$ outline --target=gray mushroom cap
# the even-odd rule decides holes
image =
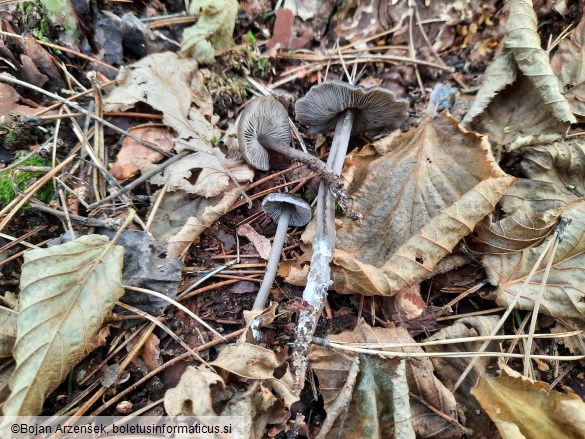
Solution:
[[[310,128],[309,132],[313,134],[319,132],[326,132],[334,129],[340,114],[349,109],[354,110],[354,119],[352,134],[356,134],[368,131],[376,132],[385,129],[396,129],[408,118],[408,100],[397,100],[395,94],[390,90],[380,87],[367,88],[353,85],[340,81],[329,81],[311,88],[305,96],[297,101],[295,108],[297,120]]]
[[[304,226],[311,220],[312,214],[311,206],[306,202],[297,196],[285,193],[272,193],[265,197],[262,203],[262,207],[265,213],[271,217],[277,223],[283,211],[283,209],[287,207],[292,209],[290,216],[289,225],[292,226]]]
[[[269,155],[266,149],[269,144],[288,146],[290,145],[291,137],[288,114],[283,105],[271,96],[257,97],[250,101],[241,115],[238,126],[238,136],[239,148],[244,160],[254,168],[265,171],[269,169]]]

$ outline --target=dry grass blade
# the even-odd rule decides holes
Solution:
[[[140,292],[155,296],[156,297],[167,302],[181,310],[194,319],[203,326],[214,334],[218,336],[219,338],[224,339],[223,335],[222,335],[205,322],[198,316],[181,304],[172,299],[165,295],[152,290],[126,285],[122,286],[127,290]]]

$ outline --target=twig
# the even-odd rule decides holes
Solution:
[[[105,126],[136,141],[137,142],[154,150],[168,157],[172,155],[166,151],[165,151],[152,142],[146,141],[134,135],[103,119],[101,119],[94,114],[77,104],[69,101],[67,99],[55,94],[23,81],[21,81],[5,73],[0,73],[0,81],[16,84],[30,89],[47,96],[66,105],[83,114],[101,122]]]
[[[116,225],[118,220],[108,221],[99,220],[99,219],[85,217],[77,215],[69,214],[71,221],[75,222],[87,227],[100,227],[111,228]],[[54,209],[35,199],[32,199],[31,202],[32,207],[40,211],[63,218],[66,218],[65,213],[61,211]]]

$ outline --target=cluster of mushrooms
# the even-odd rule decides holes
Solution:
[[[329,224],[336,200],[350,219],[359,219],[360,215],[351,209],[351,200],[339,180],[351,135],[395,129],[407,119],[408,101],[397,100],[394,93],[382,87],[365,88],[340,81],[329,81],[311,88],[307,94],[295,103],[296,120],[307,126],[309,134],[326,133],[334,129],[335,132],[327,164],[314,156],[291,147],[291,132],[287,109],[272,96],[257,97],[250,101],[241,115],[238,126],[239,149],[244,160],[256,169],[265,171],[269,169],[269,150],[278,152],[303,163],[318,174],[321,180],[317,205],[317,234],[322,233],[334,249],[335,235],[334,224]],[[274,193],[265,197],[262,203],[263,210],[278,224],[264,278],[252,309],[261,311],[265,307],[277,270],[288,226],[304,226],[311,220],[312,212],[311,206],[298,196],[286,193]]]

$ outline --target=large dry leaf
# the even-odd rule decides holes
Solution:
[[[36,416],[41,410],[45,397],[65,379],[70,370],[74,366],[98,345],[98,333],[107,314],[124,292],[121,283],[122,276],[123,248],[112,244],[107,237],[99,235],[88,235],[71,242],[45,249],[36,249],[25,253],[21,276],[20,311],[17,321],[17,336],[14,352],[17,367],[10,381],[11,395],[2,408],[5,416]]]
[[[0,306],[0,359],[10,357],[12,356],[12,351],[16,338],[16,329],[18,312],[2,306]]]
[[[495,222],[492,216],[486,217],[476,225],[473,235],[469,236],[465,241],[468,248],[476,254],[497,254],[515,252],[539,245],[549,236],[557,222],[559,211],[548,211],[542,214],[538,212],[519,209],[514,211],[511,215]]]
[[[520,438],[533,439],[549,438],[562,439],[576,439],[585,437],[585,403],[576,395],[550,391],[548,383],[540,382],[533,382],[521,377],[512,377],[504,373],[499,377],[483,376],[472,392],[496,425],[503,439],[516,439]]]
[[[478,93],[478,98],[464,119],[465,124],[471,122],[485,107],[490,98],[509,84],[513,77],[512,72],[506,73],[505,69],[517,69],[528,79],[541,98],[544,105],[557,120],[568,124],[576,122],[567,101],[560,92],[559,85],[550,65],[548,55],[541,47],[540,38],[538,34],[538,22],[531,0],[511,0],[506,3],[507,17],[504,29],[503,50],[499,56],[505,59],[493,61],[495,66],[488,73],[495,73],[499,77],[488,76],[486,88]],[[513,58],[513,63],[509,58]]]
[[[563,240],[558,244],[547,280],[540,307],[541,312],[559,318],[573,318],[582,320],[585,316],[585,201],[580,200],[569,205],[562,211],[561,216],[571,219],[571,223],[566,227]],[[532,269],[547,243],[541,246],[514,253],[502,255],[488,255],[483,257],[481,261],[486,270],[490,283],[497,286],[497,303],[506,307],[517,294],[521,293],[517,307],[526,310],[532,310],[534,306],[534,298],[538,296],[549,255],[542,263],[523,290],[523,285],[529,273]]]
[[[377,158],[371,146],[347,158],[348,191],[354,199],[355,209],[364,214],[363,222],[353,222],[345,218],[338,232],[337,247],[333,257],[334,289],[342,293],[357,293],[369,295],[391,295],[420,281],[431,275],[437,263],[450,252],[461,239],[472,231],[478,221],[492,211],[502,195],[514,181],[500,170],[492,156],[486,139],[463,129],[448,113],[444,112],[436,118],[424,121],[419,127],[399,136],[392,135],[372,145],[382,156]]]
[[[104,101],[104,111],[124,111],[133,107],[137,102],[143,102],[163,113],[163,123],[173,129],[179,135],[174,148],[179,152],[184,149],[211,152],[211,140],[215,133],[212,125],[204,116],[211,116],[213,107],[211,96],[202,84],[202,78],[197,69],[197,61],[190,59],[181,59],[177,54],[169,52],[150,55],[133,64],[127,68],[122,69],[117,79],[119,85],[110,94]]]
[[[196,24],[184,30],[181,51],[181,56],[189,56],[201,63],[214,63],[214,50],[224,49],[233,45],[232,33],[234,29],[236,17],[238,9],[238,2],[235,0],[195,0],[191,2],[189,12],[193,15],[197,15],[199,18]]]
[[[512,85],[507,87],[491,100],[486,108],[468,125],[477,132],[486,133],[495,151],[499,154],[502,150],[511,151],[521,146],[542,143],[548,143],[561,138],[566,131],[567,125],[556,120],[535,89],[533,84],[524,75],[520,74],[517,81]],[[525,122],[530,119],[530,124]]]
[[[582,120],[585,116],[585,69],[583,68],[585,61],[585,16],[583,16],[578,26],[573,29],[567,38],[562,39],[559,43],[558,48],[551,60],[551,65],[561,84],[563,94],[568,101],[572,111],[576,116]]]
[[[502,197],[501,205],[505,212],[511,213],[521,209],[531,209],[541,212],[563,206],[579,197],[585,196],[585,141],[577,139],[568,141],[560,141],[545,145],[539,145],[523,148],[517,151],[522,160],[515,166],[528,178],[522,179]]]
[[[244,421],[243,429],[245,438],[261,438],[268,424],[282,424],[289,418],[290,405],[298,399],[291,391],[294,380],[290,371],[285,368],[286,364],[278,360],[273,352],[258,346],[242,342],[223,347],[215,361],[210,364],[215,370],[208,366],[188,367],[177,386],[167,391],[164,399],[165,409],[169,415],[206,416],[241,416]],[[238,386],[225,386],[229,383],[238,383]]]
[[[404,388],[417,397],[406,398],[396,387],[400,379],[397,375],[399,361],[372,355],[360,355],[359,370],[350,400],[343,390],[355,355],[347,352],[312,346],[309,356],[311,367],[319,379],[319,387],[323,396],[326,412],[341,403],[347,406],[344,416],[336,420],[331,431],[327,437],[336,437],[336,433],[343,432],[343,437],[365,438],[370,437],[393,437],[392,431],[396,420],[410,413],[413,427],[418,437],[424,438],[428,437],[457,438],[461,437],[465,429],[456,422],[449,421],[438,415],[429,406],[456,420],[457,416],[455,399],[446,387],[435,377],[433,366],[428,358],[406,359],[406,376],[408,385]],[[414,343],[413,339],[404,328],[372,328],[362,321],[354,330],[327,337],[332,341],[343,343]],[[421,348],[401,348],[403,352],[423,353]],[[421,404],[420,400],[425,401],[428,405]]]
[[[489,358],[481,358],[459,387],[455,395],[460,412],[465,414],[465,418],[462,423],[479,434],[491,431],[491,423],[476,401],[470,394],[471,389],[493,360]],[[478,316],[461,318],[450,326],[440,330],[424,341],[424,342],[483,336],[489,336],[499,321],[499,316]],[[435,374],[446,388],[451,389],[469,364],[470,358],[447,358],[435,357],[430,360],[434,367]],[[429,353],[444,352],[452,353],[465,352],[477,352],[483,341],[473,341],[473,342],[428,346],[424,349]],[[494,343],[488,350],[498,350],[498,344]],[[479,437],[475,433],[469,437]]]

